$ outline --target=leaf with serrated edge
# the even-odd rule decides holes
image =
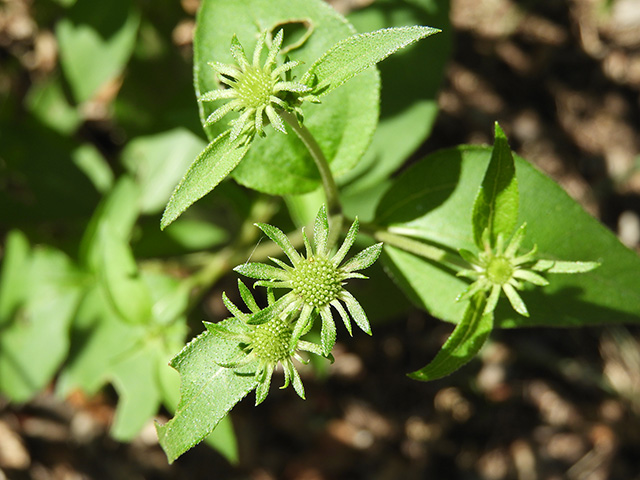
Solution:
[[[434,359],[427,365],[421,369],[407,375],[415,380],[428,381],[439,379],[452,373],[471,360],[478,352],[485,342],[493,327],[493,313],[484,314],[486,303],[486,298],[483,293],[479,293],[471,299],[462,319]]]
[[[302,82],[314,87],[312,93],[320,96],[325,95],[368,68],[383,60],[400,49],[421,39],[439,32],[439,30],[431,27],[418,26],[381,29],[377,31],[354,35],[339,42],[314,63],[302,78]]]
[[[244,354],[236,342],[217,335],[214,331],[209,330],[194,338],[170,363],[181,374],[181,398],[174,417],[164,425],[156,424],[159,441],[168,458],[169,462],[173,461],[212,432],[218,423],[231,409],[236,404],[257,386],[253,373],[255,369],[255,362],[250,363],[240,371],[219,366],[214,360],[220,361],[224,360],[229,361],[241,359]],[[220,323],[224,327],[234,328],[239,320],[232,318]]]
[[[173,193],[165,209],[161,222],[161,229],[165,228],[181,215],[187,208],[212,190],[238,165],[249,149],[250,142],[242,143],[242,139],[234,141],[229,140],[229,132],[226,131],[213,140],[198,156],[189,168],[187,172]]]
[[[505,238],[509,238],[516,224],[518,215],[519,201],[518,185],[515,173],[515,167],[513,157],[504,133],[496,121],[495,128],[495,139],[491,159],[474,204],[472,216],[472,221],[475,243],[480,249],[484,248],[482,237],[483,232],[487,229],[493,246],[500,233]]]

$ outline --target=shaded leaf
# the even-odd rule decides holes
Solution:
[[[103,198],[85,230],[81,241],[79,254],[80,262],[90,270],[95,272],[99,270],[103,257],[101,242],[101,231],[107,223],[113,235],[121,239],[128,239],[138,218],[140,210],[139,205],[140,190],[131,177],[123,175],[118,180],[110,192]]]
[[[499,234],[502,235],[505,240],[510,237],[516,224],[518,216],[519,195],[513,156],[504,133],[496,121],[495,128],[495,139],[490,162],[477,196],[473,207],[472,220],[474,235],[476,246],[480,249],[484,248],[482,237],[486,229],[493,247]]]
[[[521,248],[525,253],[538,244],[538,258],[563,261],[598,262],[602,265],[595,270],[580,275],[546,274],[549,286],[520,292],[530,314],[528,319],[513,312],[508,302],[500,302],[494,316],[495,326],[512,327],[537,325],[566,326],[640,322],[640,257],[621,244],[613,234],[589,215],[556,184],[520,157],[514,156],[521,199],[517,224],[527,223],[527,235]],[[375,222],[398,234],[403,234],[419,241],[453,251],[461,248],[476,252],[473,229],[469,220],[471,206],[492,154],[489,148],[465,146],[438,152],[424,158],[396,178],[378,207]],[[443,267],[396,248],[385,246],[383,261],[396,282],[415,303],[439,318],[456,324],[463,315],[465,304],[455,300],[470,284],[455,275],[455,270]]]
[[[4,247],[4,254],[2,260],[2,268],[0,276],[0,332],[3,324],[10,322],[13,316],[28,294],[29,282],[29,266],[30,248],[29,243],[25,235],[21,232],[17,230],[12,230],[7,236]]]

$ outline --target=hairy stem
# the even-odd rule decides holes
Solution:
[[[400,249],[446,266],[455,270],[466,267],[465,265],[457,255],[453,255],[445,250],[405,236],[393,233],[387,230],[373,229],[369,232],[375,239],[383,242],[387,245],[396,247]]]
[[[295,115],[286,111],[279,112],[284,119],[294,131],[306,147],[315,163],[320,175],[327,202],[327,209],[331,224],[330,236],[328,240],[329,247],[333,246],[336,242],[344,221],[338,188],[335,181],[326,158],[312,134],[304,125],[300,125]]]

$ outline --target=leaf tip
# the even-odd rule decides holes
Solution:
[[[419,370],[406,374],[407,376],[408,377],[414,380],[427,382],[431,380],[432,379],[427,376],[423,375]]]
[[[498,121],[495,121],[494,124],[494,134],[496,138],[501,137],[506,137],[506,136]]]

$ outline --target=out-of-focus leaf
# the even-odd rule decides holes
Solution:
[[[2,260],[2,268],[0,276],[1,283],[0,284],[0,333],[3,328],[3,324],[10,322],[17,310],[28,294],[29,282],[29,259],[30,249],[28,241],[24,234],[16,230],[12,230],[7,236],[4,248],[4,254]]]
[[[256,0],[232,2],[217,0],[205,0],[200,9],[194,41],[194,62],[196,95],[218,88],[217,76],[207,62],[233,63],[233,59],[228,49],[232,38],[235,33],[247,52],[253,50],[259,30],[264,29],[275,31],[284,26],[298,25],[313,30],[302,44],[290,49],[287,54],[294,60],[302,61],[310,65],[335,43],[355,33],[353,27],[328,5],[319,0],[291,0],[285,3]],[[379,92],[379,80],[377,70],[371,68],[323,99],[321,105],[304,105],[305,125],[312,133],[330,164],[333,174],[339,176],[353,168],[366,148],[377,123]],[[318,172],[305,147],[288,126],[286,136],[274,131],[269,126],[266,139],[257,138],[247,155],[232,174],[239,183],[257,190],[274,194],[296,194],[315,190],[320,184]],[[211,139],[228,128],[229,116],[205,130]],[[206,119],[222,102],[203,102],[201,106],[201,119]],[[300,68],[292,73],[299,75],[304,71]],[[285,48],[291,46],[285,37]]]
[[[170,370],[168,363],[172,355],[183,345],[184,331],[184,321],[165,326],[160,336],[148,330],[132,349],[113,358],[109,373],[110,379],[119,395],[116,413],[110,433],[117,439],[123,441],[131,441],[158,411],[160,405],[165,399],[164,383],[166,379],[161,379],[160,370]],[[172,385],[177,389],[179,382]],[[166,405],[172,409],[172,402]]]
[[[28,400],[47,385],[66,356],[69,347],[68,330],[81,295],[81,277],[67,257],[61,252],[49,247],[36,247],[27,259],[24,241],[13,233],[10,248],[21,250],[17,254],[11,253],[10,263],[21,261],[24,270],[16,271],[11,265],[3,269],[1,298],[8,296],[10,301],[13,293],[4,294],[4,285],[11,285],[14,281],[23,287],[20,305],[12,305],[11,317],[0,322],[0,391],[16,402],[23,402]],[[17,274],[18,278],[11,278]]]
[[[550,286],[520,292],[530,314],[529,319],[516,314],[506,302],[500,302],[494,316],[496,326],[505,327],[542,325],[557,326],[573,326],[640,322],[640,257],[620,243],[614,235],[589,215],[556,184],[519,157],[514,156],[520,196],[520,206],[517,224],[527,223],[527,234],[521,251],[527,251],[537,244],[539,259],[578,261],[598,261],[602,265],[594,271],[577,275],[547,274]],[[398,177],[379,205],[375,222],[388,228],[393,232],[448,249],[453,253],[458,249],[476,250],[471,222],[471,208],[491,156],[491,149],[482,147],[460,147],[442,151],[426,157]],[[441,319],[456,323],[463,317],[465,302],[456,302],[456,297],[466,289],[468,282],[454,276],[454,272],[411,254],[395,249],[386,249],[385,263],[401,288],[419,305]]]
[[[70,105],[64,93],[59,77],[53,76],[31,86],[27,95],[26,102],[27,106],[34,116],[44,124],[63,135],[69,135],[73,133],[81,123],[82,119],[77,109]]]
[[[127,144],[122,153],[122,162],[129,172],[133,175],[141,190],[140,204],[142,213],[160,213],[167,203],[175,187],[193,160],[206,145],[205,141],[182,127],[159,134],[136,138]]]
[[[144,425],[158,411],[161,396],[156,375],[156,359],[154,353],[147,344],[144,344],[113,365],[111,374],[113,383],[118,395],[118,405],[112,427],[111,433],[115,439],[122,441],[130,441],[141,430]]]
[[[80,389],[90,395],[94,394],[110,380],[109,372],[116,358],[120,358],[128,352],[135,351],[134,347],[144,336],[144,325],[125,323],[115,311],[104,290],[95,284],[88,290],[81,303],[71,330],[70,336],[72,344],[69,357],[56,385],[57,393],[63,396],[68,396],[74,389]]]
[[[94,213],[86,229],[81,242],[79,255],[81,262],[93,271],[98,271],[103,257],[101,243],[101,229],[108,224],[112,234],[116,237],[124,240],[129,238],[140,211],[140,194],[139,187],[130,176],[122,176],[118,180],[111,191],[102,201]]]
[[[113,172],[104,158],[96,148],[91,144],[84,144],[76,148],[72,153],[72,157],[75,164],[91,181],[98,192],[104,194],[110,190],[114,182],[114,176]]]
[[[452,39],[449,18],[449,0],[378,0],[369,6],[351,13],[349,19],[360,33],[392,26],[431,25],[442,30],[439,34],[399,51],[378,65],[382,82],[380,120],[371,143],[364,156],[352,171],[339,180],[343,187],[343,202],[349,211],[352,203],[365,203],[369,205],[378,198],[379,185],[401,166],[429,135],[438,110],[436,96],[444,75],[444,68],[450,55]],[[365,215],[359,214],[363,220],[368,220]]]
[[[111,0],[107,2],[97,2],[90,0],[77,0],[66,16],[58,22],[56,32],[60,54],[61,65],[76,100],[79,103],[89,100],[97,90],[122,72],[133,50],[137,34],[140,17],[134,2],[126,0]]]
[[[139,274],[135,259],[127,240],[117,235],[108,222],[101,225],[99,236],[99,242],[101,249],[101,260],[97,269],[98,278],[117,311],[126,321],[134,323],[145,323],[151,321],[151,300],[149,290]]]
[[[82,303],[72,330],[73,348],[65,369],[62,373],[57,385],[58,394],[65,395],[78,388],[92,395],[106,383],[112,383],[120,396],[112,431],[114,437],[123,441],[131,440],[158,410],[161,401],[170,409],[175,408],[179,383],[177,374],[172,376],[165,373],[173,371],[167,365],[172,355],[183,346],[186,324],[184,315],[189,293],[178,280],[159,274],[145,274],[143,280],[148,287],[152,287],[152,321],[144,325],[123,322],[106,296],[102,288],[92,287]]]
[[[209,219],[181,218],[162,231],[158,227],[157,218],[153,217],[150,221],[143,221],[138,232],[141,237],[136,239],[132,246],[136,257],[162,257],[178,255],[183,253],[204,250],[219,246],[228,241],[232,234],[227,229],[212,223],[216,218]]]

